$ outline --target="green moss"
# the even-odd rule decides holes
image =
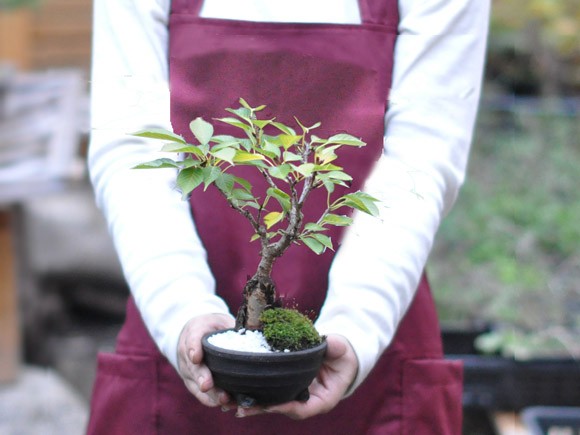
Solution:
[[[322,339],[316,330],[311,320],[306,316],[294,309],[282,308],[274,308],[266,310],[262,313],[261,319],[263,326],[263,333],[270,346],[275,350],[282,351],[286,349],[293,351],[307,349],[315,346],[321,343]]]

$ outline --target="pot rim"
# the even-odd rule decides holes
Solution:
[[[269,359],[275,360],[284,358],[289,359],[297,358],[298,359],[306,355],[319,352],[323,350],[326,351],[327,345],[326,337],[321,335],[322,342],[315,346],[304,350],[284,352],[255,352],[241,351],[224,348],[212,344],[207,340],[210,336],[226,332],[236,330],[233,328],[230,328],[213,331],[202,336],[202,344],[203,348],[218,353],[226,354],[234,356],[247,357],[258,356],[264,360]]]

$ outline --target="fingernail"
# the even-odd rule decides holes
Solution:
[[[194,352],[195,353],[193,349],[190,349],[188,352],[188,356],[190,360],[193,360],[194,356]]]
[[[238,418],[242,418],[246,416],[244,409],[240,408],[239,407],[235,415]]]
[[[229,410],[227,407],[223,406],[221,408],[222,413],[223,412],[228,412]]]

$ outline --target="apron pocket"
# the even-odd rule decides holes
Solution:
[[[462,422],[462,399],[463,367],[461,361],[452,361],[441,359],[413,359],[404,362],[403,371],[403,434],[408,435],[426,434],[441,435],[460,435]]]
[[[156,382],[157,374],[156,361],[154,357],[105,353],[99,353],[97,361],[97,372],[91,400],[91,413],[87,431],[88,435],[120,435],[133,434],[146,435],[156,433]]]

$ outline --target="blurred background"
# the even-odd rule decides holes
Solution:
[[[566,413],[580,404],[580,195],[578,174],[580,165],[580,3],[576,0],[494,0],[485,85],[467,180],[456,205],[442,226],[428,266],[442,323],[447,357],[466,361],[465,434],[548,433],[546,411],[563,427]],[[91,0],[0,0],[0,434],[83,433],[97,351],[110,350],[122,319],[127,290],[102,218],[94,203],[84,164],[88,133],[88,76],[91,48]]]
[[[467,181],[455,208],[442,226],[430,266],[431,274],[443,322],[492,323],[496,326],[507,326],[513,341],[505,334],[502,351],[524,358],[543,352],[580,356],[579,330],[580,326],[580,201],[578,161],[580,150],[580,4],[574,0],[510,0],[495,3],[489,46],[485,87]]]

